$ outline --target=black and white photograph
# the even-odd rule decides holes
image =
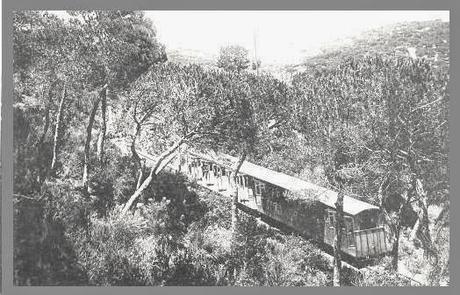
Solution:
[[[122,10],[16,10],[12,17],[13,77],[13,286],[208,286],[253,287],[323,287],[450,286],[449,262],[450,244],[449,114],[450,14],[448,10]]]

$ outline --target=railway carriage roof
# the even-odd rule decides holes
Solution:
[[[293,192],[298,193],[308,199],[307,194],[317,196],[320,202],[334,209],[338,193],[334,191],[317,185],[298,178],[294,177],[245,161],[240,168],[240,172],[251,176],[255,178]],[[189,150],[189,153],[199,157],[231,169],[234,167],[238,159],[229,155],[210,151],[205,153],[192,150]],[[344,212],[351,215],[355,215],[366,210],[373,210],[378,209],[378,207],[348,196],[344,196]],[[122,141],[116,141],[118,146],[125,152],[129,153],[129,148],[127,144]],[[156,158],[145,152],[138,150],[139,155],[153,161]]]
[[[248,175],[260,180],[299,194],[307,199],[307,195],[313,195],[317,197],[320,202],[334,209],[338,193],[334,191],[301,179],[294,177],[245,161],[240,168],[240,173]],[[194,151],[190,151],[191,154],[206,160],[214,162],[228,168],[232,169],[238,161],[238,159],[229,155],[219,153],[219,154],[211,151],[206,153]],[[363,211],[379,209],[378,207],[351,197],[345,195],[343,208],[344,212],[351,215],[355,215]]]

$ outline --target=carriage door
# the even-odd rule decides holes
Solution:
[[[223,190],[222,175],[222,167],[218,166],[217,165],[216,169],[217,185],[218,191],[222,191]]]
[[[324,241],[325,243],[333,246],[334,244],[335,230],[335,217],[336,219],[335,211],[330,209],[326,209],[325,219],[324,232]]]
[[[349,216],[345,216],[345,226],[346,244],[347,248],[356,246],[355,245],[354,232],[354,229],[353,218]]]
[[[200,159],[196,158],[195,160],[194,167],[195,178],[198,180],[202,180],[203,179],[202,172],[202,166],[201,168],[202,163],[201,163]]]
[[[259,209],[260,211],[262,208],[262,195],[265,188],[264,183],[261,182],[254,179],[254,189],[255,203],[256,205]]]
[[[202,178],[205,183],[205,184],[209,185],[210,183],[210,163],[206,162],[203,162],[202,165]]]

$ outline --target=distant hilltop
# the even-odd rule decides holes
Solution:
[[[408,56],[414,58],[423,58],[431,60],[439,67],[448,67],[449,63],[449,23],[438,20],[432,21],[407,22],[386,26],[365,32],[360,36],[352,39],[349,45],[332,48],[323,49],[323,53],[315,56],[309,57],[302,63],[298,65],[286,66],[285,70],[290,72],[303,71],[314,68],[329,68],[334,67],[343,60],[352,57],[357,58],[368,55],[381,54],[399,56]]]
[[[304,61],[298,64],[283,65],[277,64],[267,64],[262,62],[261,67],[261,71],[268,72],[279,78],[283,79],[297,72],[301,72],[317,68],[335,68],[341,61],[350,57],[359,57],[367,55],[379,54],[399,56],[409,56],[415,58],[424,58],[432,60],[438,67],[448,67],[449,63],[449,23],[438,20],[431,21],[422,21],[399,23],[385,26],[375,29],[367,31],[357,37],[350,38],[344,46],[342,41],[339,45],[331,45],[322,49],[320,54],[305,57]],[[216,63],[217,57],[209,55],[200,51],[188,49],[177,49],[168,51],[168,59],[172,62],[185,64],[194,63],[209,67],[216,67]]]

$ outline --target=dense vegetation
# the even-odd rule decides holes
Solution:
[[[332,286],[333,270],[329,262],[315,246],[295,235],[282,234],[245,214],[237,214],[233,201],[200,188],[180,175],[167,170],[167,165],[178,151],[188,146],[219,150],[244,159],[348,193],[380,207],[385,215],[392,251],[390,257],[383,259],[375,271],[360,277],[343,274],[341,284],[370,285],[396,285],[407,284],[395,273],[402,265],[414,273],[423,270],[422,279],[432,286],[448,282],[449,240],[448,114],[447,67],[439,67],[430,60],[380,54],[342,58],[326,69],[316,68],[295,75],[290,83],[280,81],[268,74],[258,75],[227,65],[221,69],[208,69],[198,65],[180,65],[168,62],[163,46],[157,42],[151,23],[140,12],[74,12],[70,22],[45,13],[17,12],[14,18],[14,146],[15,156],[14,187],[15,198],[14,237],[15,285],[220,285],[261,286]],[[139,148],[159,157],[149,167],[136,152]],[[120,139],[128,143],[125,151]]]
[[[322,54],[306,59],[306,61],[296,67],[305,69],[318,68],[332,68],[340,64],[342,60],[351,57],[360,57],[378,54],[390,56],[407,56],[409,52],[415,55],[432,61],[434,67],[448,67],[449,63],[449,23],[438,20],[432,21],[424,21],[400,23],[364,32],[361,36],[356,37],[351,40],[350,45],[324,49]]]

